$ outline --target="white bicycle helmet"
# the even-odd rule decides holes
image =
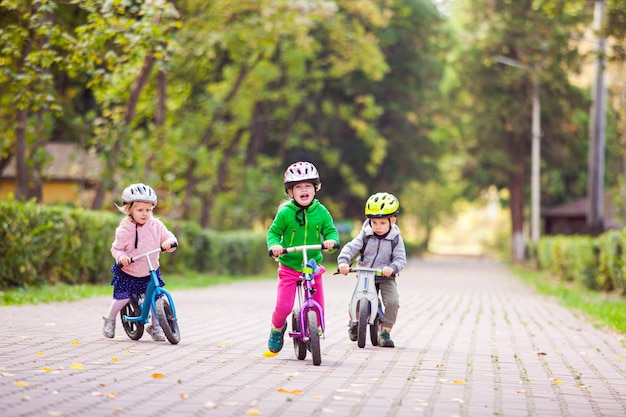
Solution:
[[[304,161],[300,161],[289,166],[285,172],[284,177],[284,185],[286,191],[292,188],[296,184],[303,182],[312,182],[315,186],[316,191],[319,191],[321,184],[318,171],[312,163]]]
[[[157,196],[154,190],[149,186],[142,183],[136,183],[138,184],[133,184],[125,188],[122,194],[122,203],[125,204],[136,202],[143,202],[152,203],[155,208],[157,204]]]

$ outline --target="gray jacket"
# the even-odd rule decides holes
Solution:
[[[394,224],[387,235],[384,239],[379,239],[374,233],[370,225],[369,218],[363,224],[360,233],[342,248],[340,253],[337,259],[338,263],[345,263],[350,264],[355,255],[359,255],[365,241],[367,240],[367,244],[363,252],[363,256],[359,256],[358,263],[359,266],[372,268],[381,268],[388,266],[392,268],[396,274],[402,270],[406,264],[406,250],[398,227]],[[393,248],[395,238],[397,242]]]

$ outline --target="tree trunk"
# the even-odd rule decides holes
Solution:
[[[523,262],[525,257],[524,220],[525,192],[525,182],[526,164],[525,157],[526,153],[522,152],[517,152],[511,155],[511,168],[509,171],[509,187],[511,195],[509,206],[510,206],[512,224],[511,247],[511,253],[514,262],[518,264]]]
[[[22,200],[27,199],[28,191],[28,179],[27,166],[25,158],[26,154],[26,133],[27,113],[26,109],[17,110],[17,125],[15,134],[16,138],[15,152],[17,189],[16,190],[16,198]]]

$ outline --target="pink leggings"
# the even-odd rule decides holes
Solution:
[[[278,280],[276,304],[272,317],[272,323],[274,327],[280,329],[284,324],[288,316],[292,312],[295,300],[296,289],[296,285],[301,276],[301,272],[292,269],[281,264],[278,269]],[[316,289],[312,298],[324,308],[324,297],[322,276],[326,269],[322,265],[318,265],[320,269],[318,273],[314,275],[315,282],[312,286]]]

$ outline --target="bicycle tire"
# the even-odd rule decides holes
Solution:
[[[156,300],[156,312],[159,322],[168,341],[172,344],[177,344],[180,340],[180,335],[177,318],[174,316],[173,311],[168,301],[167,297],[162,297]]]
[[[317,366],[321,364],[321,357],[320,338],[319,331],[318,318],[315,310],[310,309],[307,313],[307,317],[309,334],[309,341],[313,364]]]
[[[377,315],[372,325],[370,325],[370,340],[373,346],[378,346],[378,341],[379,335],[381,331],[381,324],[380,317],[377,313]]]
[[[307,352],[306,344],[302,340],[302,338],[298,337],[293,337],[294,350],[297,360],[303,360],[306,358]],[[302,329],[300,323],[300,318],[298,309],[292,312],[292,331],[295,333],[300,333]]]
[[[363,298],[359,302],[359,315],[357,329],[357,344],[359,348],[364,348],[366,340],[366,336],[368,324],[368,320],[370,312],[370,304],[369,300]]]
[[[141,308],[136,300],[131,299],[122,309],[120,312],[122,319],[122,325],[128,337],[132,340],[139,340],[143,336],[144,330],[144,324],[139,321],[127,321],[123,319],[123,316],[133,317],[137,317],[141,316]]]

